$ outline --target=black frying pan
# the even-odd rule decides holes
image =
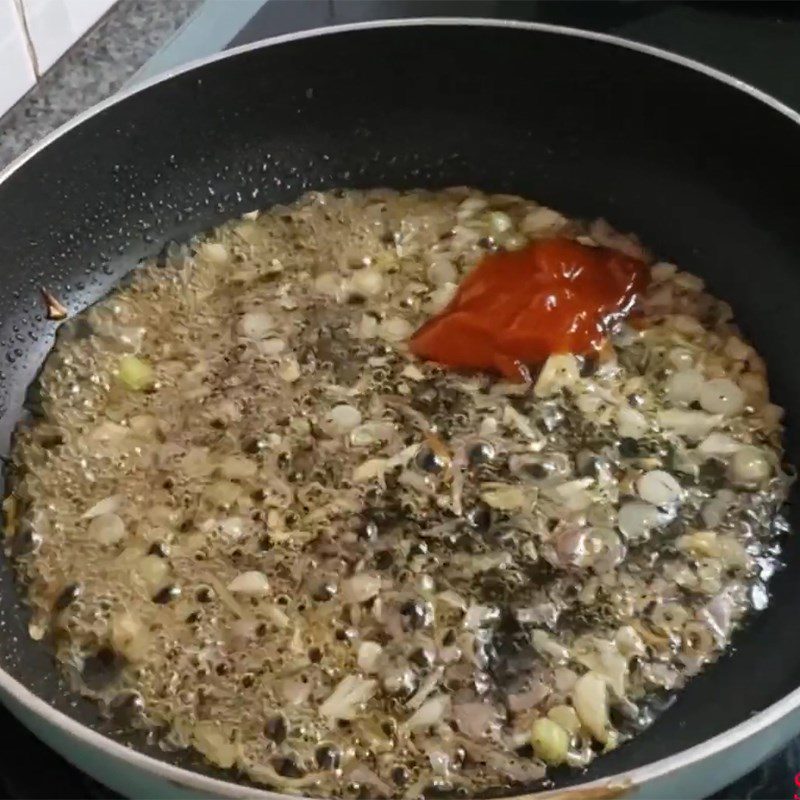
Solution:
[[[730,301],[746,332],[767,360],[776,401],[788,409],[788,451],[796,462],[800,383],[796,343],[800,325],[800,130],[797,116],[710,74],[636,48],[557,30],[459,24],[415,25],[409,23],[305,37],[211,61],[107,105],[14,166],[0,183],[0,442],[5,453],[28,386],[51,343],[54,324],[44,320],[38,287],[47,285],[74,311],[97,299],[142,258],[238,213],[292,199],[306,190],[338,187],[441,187],[460,183],[528,196],[575,216],[605,216],[619,229],[635,231],[660,256],[704,277],[714,293]],[[772,605],[736,636],[734,650],[695,679],[655,724],[633,742],[594,762],[585,775],[567,771],[556,780],[564,786],[645,766],[723,733],[783,698],[800,684],[800,609],[798,540],[789,536],[785,548],[786,568],[771,581]],[[46,652],[27,637],[25,614],[5,560],[0,567],[0,664],[14,679],[79,722],[98,727],[92,707],[65,695]],[[796,723],[784,721],[770,732],[762,726],[761,755],[781,742]],[[725,774],[703,778],[705,789],[726,783],[752,765],[742,758]],[[780,707],[788,712],[799,704],[791,699]]]

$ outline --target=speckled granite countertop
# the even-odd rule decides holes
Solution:
[[[120,0],[107,16],[63,57],[16,106],[0,119],[0,170],[36,142],[80,112],[115,92],[158,50],[167,42],[201,4],[202,0]]]

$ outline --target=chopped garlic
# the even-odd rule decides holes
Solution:
[[[119,379],[125,387],[133,391],[143,391],[152,387],[155,381],[155,377],[153,369],[149,363],[145,360],[132,355],[126,355],[121,358],[119,363],[118,372]]]
[[[548,357],[535,383],[534,392],[537,397],[545,397],[554,394],[563,388],[572,386],[577,383],[580,377],[580,371],[577,360],[572,354],[555,354]]]
[[[228,583],[227,589],[233,593],[243,594],[256,597],[265,596],[269,590],[269,583],[267,577],[264,573],[257,571],[250,571],[241,573]]]

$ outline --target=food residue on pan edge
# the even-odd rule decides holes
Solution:
[[[575,355],[532,337],[537,319],[509,299],[495,318],[518,320],[526,335],[523,349],[473,314],[504,378],[482,373],[461,374],[415,358],[423,332],[461,308],[456,293],[490,264],[526,263],[554,246],[619,262],[634,275],[648,257],[637,243],[600,222],[585,226],[522,198],[457,189],[440,192],[347,191],[309,194],[295,204],[238,218],[137,272],[132,283],[64,325],[40,378],[37,418],[18,432],[13,453],[12,494],[5,499],[7,542],[32,605],[31,636],[49,641],[74,685],[126,725],[146,729],[167,748],[193,747],[219,768],[235,767],[256,782],[299,794],[411,798],[537,784],[549,765],[582,766],[646,728],[668,696],[723,651],[748,609],[765,607],[790,478],[782,466],[780,408],[770,403],[764,363],[733,325],[730,306],[705,292],[702,280],[665,263],[650,264],[634,320],[626,290],[607,308],[614,330]],[[552,353],[527,384],[509,367],[537,347]],[[472,366],[491,366],[481,351]]]

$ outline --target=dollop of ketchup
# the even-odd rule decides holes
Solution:
[[[644,262],[607,248],[587,246],[565,238],[537,240],[521,250],[490,254],[464,279],[450,305],[415,331],[409,347],[416,356],[459,370],[482,370],[498,372],[508,379],[518,381],[526,379],[528,366],[539,364],[555,353],[586,354],[601,347],[608,328],[633,311],[638,296],[646,286],[648,273]]]

